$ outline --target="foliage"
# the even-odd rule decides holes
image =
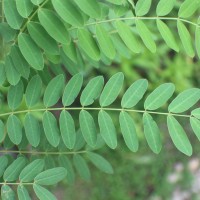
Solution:
[[[155,1],[147,0],[140,0],[136,1],[128,0],[69,0],[65,1],[57,0],[2,0],[1,4],[2,8],[1,14],[0,35],[1,48],[0,61],[0,92],[2,96],[0,118],[0,130],[1,154],[0,161],[1,193],[2,199],[15,199],[15,192],[11,186],[17,186],[17,194],[19,199],[31,199],[27,186],[32,186],[35,193],[39,199],[56,199],[44,186],[54,185],[66,178],[68,183],[73,183],[75,179],[74,167],[83,180],[89,180],[91,176],[87,161],[89,161],[102,171],[109,174],[113,173],[112,167],[107,160],[95,151],[102,148],[106,145],[112,149],[116,149],[119,138],[117,133],[121,132],[125,143],[130,151],[135,152],[139,150],[139,137],[137,127],[137,121],[143,124],[144,136],[151,150],[155,153],[160,153],[162,146],[162,137],[160,133],[160,128],[156,121],[156,116],[162,116],[167,118],[166,123],[170,137],[177,149],[188,156],[192,156],[192,146],[183,127],[177,119],[189,119],[189,123],[196,136],[200,141],[200,108],[194,108],[200,98],[200,89],[196,88],[186,89],[175,96],[175,84],[167,82],[159,85],[147,95],[148,81],[142,77],[128,87],[123,85],[125,75],[121,72],[109,74],[109,78],[105,83],[106,77],[102,76],[89,77],[91,70],[107,70],[112,63],[121,63],[124,58],[130,59],[132,54],[139,56],[145,55],[146,50],[156,54],[150,56],[155,57],[160,53],[160,44],[167,48],[167,53],[184,52],[188,59],[200,57],[200,26],[196,14],[200,6],[200,1],[186,0],[181,3],[175,0],[161,0],[155,5]],[[135,119],[134,114],[142,115],[142,118]],[[137,109],[138,104],[142,105],[143,109]],[[69,75],[70,80],[66,81]]]

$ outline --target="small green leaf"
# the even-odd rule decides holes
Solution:
[[[82,92],[80,99],[80,101],[82,106],[86,106],[90,105],[94,103],[94,100],[98,98],[103,88],[104,82],[104,78],[102,76],[98,76],[96,77],[92,79],[91,79]]]
[[[4,0],[3,5],[3,9],[7,23],[9,24],[11,28],[16,29],[20,29],[21,26],[23,22],[23,18],[20,15],[17,10],[16,3],[16,1],[14,0]]]
[[[162,37],[168,46],[177,52],[179,51],[179,48],[173,35],[171,31],[167,25],[162,21],[158,19],[157,22],[157,26],[160,33]]]
[[[156,10],[156,14],[159,16],[164,16],[169,14],[172,10],[175,4],[176,0],[168,0],[166,4],[166,0],[160,0],[158,3]]]
[[[38,103],[41,96],[42,86],[42,81],[39,75],[36,75],[32,77],[27,86],[25,94],[26,103],[29,108],[34,106],[34,105]]]
[[[175,113],[180,113],[186,111],[199,101],[200,97],[200,89],[196,88],[190,88],[192,89],[188,89],[179,94],[170,104],[167,111]]]
[[[124,77],[123,73],[119,72],[112,76],[106,84],[101,94],[100,99],[99,101],[101,106],[104,107],[109,105],[113,103],[119,94],[121,90],[123,83]]]
[[[143,117],[144,131],[145,137],[149,146],[153,152],[157,154],[161,151],[162,145],[161,141],[160,132],[158,127],[156,123],[153,119],[150,114],[146,113],[144,113]]]
[[[96,128],[95,123],[93,118],[90,114],[90,113],[84,110],[81,110],[79,117],[79,121],[81,130],[84,138],[87,143],[91,146],[94,147],[96,145],[97,139]]]
[[[177,23],[178,32],[182,43],[186,53],[187,53],[188,56],[193,57],[194,57],[195,54],[194,49],[192,43],[192,39],[188,30],[182,21],[178,20]]]
[[[22,54],[26,60],[34,69],[38,70],[42,70],[44,67],[44,61],[42,53],[38,46],[35,43],[29,35],[24,33],[20,33],[18,36],[18,42],[19,48]]]
[[[75,75],[70,79],[65,88],[64,91],[62,99],[62,102],[64,106],[69,106],[73,103],[75,99],[78,95],[81,89],[83,82],[83,76],[81,74],[77,74]]]
[[[5,156],[1,156],[0,159],[0,178],[2,176],[8,164],[8,158]]]
[[[102,51],[105,55],[106,56],[110,59],[114,59],[115,55],[116,55],[116,51],[115,49],[109,33],[105,29],[102,25],[98,24],[97,26],[96,24],[96,37],[100,47]]]
[[[170,98],[173,94],[175,90],[175,88],[174,84],[170,83],[164,83],[158,87],[151,93],[150,93],[146,99],[144,104],[144,108],[148,110],[155,110],[159,108],[165,104]]]
[[[19,185],[17,189],[18,199],[21,200],[31,200],[30,196],[27,189],[22,185]]]
[[[200,142],[200,121],[197,119],[193,117],[190,117],[190,124],[192,128],[193,131],[197,137]]]
[[[56,167],[58,168],[49,169],[43,172],[42,172],[35,177],[34,180],[35,183],[41,185],[53,185],[59,182],[64,179],[67,174],[67,170],[65,168],[61,167]]]
[[[33,181],[34,178],[43,170],[44,166],[44,160],[42,159],[37,159],[33,161],[24,168],[21,172],[19,176],[20,182],[29,182]]]
[[[142,79],[135,81],[127,90],[124,94],[122,98],[121,105],[124,108],[130,108],[134,106],[141,100],[147,89],[148,85],[148,81],[145,79]]]
[[[8,182],[9,181],[14,181],[18,180],[19,176],[19,175],[21,171],[25,166],[27,162],[26,158],[21,156],[19,157],[10,164],[5,171],[3,177],[4,181]]]
[[[46,9],[41,8],[38,12],[38,17],[41,24],[51,37],[55,39],[58,42],[64,44],[69,44],[70,40],[70,36],[66,28],[63,23],[60,19],[53,11]]]
[[[196,27],[195,36],[195,45],[197,54],[200,59],[200,28],[198,27]]]
[[[177,120],[172,116],[169,115],[167,118],[167,124],[170,136],[171,136],[173,142],[177,149],[188,156],[191,156],[192,154],[192,147],[188,138],[184,130]]]
[[[132,152],[136,152],[138,150],[139,144],[137,135],[135,127],[135,124],[131,116],[126,112],[120,112],[119,120],[122,134],[125,142],[127,146]]]
[[[57,200],[55,196],[50,192],[46,189],[39,185],[35,184],[34,183],[33,188],[35,193],[39,200]]]
[[[1,63],[0,64],[0,85],[3,85],[4,81],[5,83],[6,78],[5,69],[5,65]]]
[[[22,81],[20,81],[17,85],[13,86],[11,85],[8,91],[7,99],[8,103],[8,105],[12,111],[16,110],[20,105],[21,104],[24,92],[24,86]]]
[[[2,143],[5,137],[5,129],[4,124],[2,120],[0,120],[0,143]]]
[[[119,34],[121,38],[125,44],[132,52],[136,53],[140,53],[141,51],[141,46],[138,41],[138,38],[136,38],[133,32],[128,25],[123,22],[119,21],[116,21],[115,24]]]
[[[125,0],[106,0],[106,1],[116,5],[122,5],[124,1]]]
[[[85,160],[86,159],[82,159],[84,158],[78,154],[75,154],[73,157],[73,162],[75,167],[77,171],[81,177],[82,178],[87,181],[89,181],[91,177],[91,175],[87,164]]]
[[[34,7],[32,3],[30,1],[24,0],[16,0],[16,5],[18,13],[24,18],[26,18],[30,15],[33,10],[33,6]]]
[[[101,17],[101,11],[100,6],[97,0],[75,0],[75,2],[80,9],[86,14],[90,16],[91,18],[95,18],[96,19]]]
[[[105,142],[111,149],[115,149],[117,146],[117,141],[116,130],[112,120],[110,116],[106,112],[102,110],[101,112],[100,110],[98,117],[98,121],[100,129],[100,133]]]
[[[99,48],[94,39],[92,36],[92,35],[88,30],[84,29],[79,29],[78,32],[78,44],[80,47],[87,55],[88,56],[95,61],[99,61],[100,59],[100,52]]]
[[[136,13],[137,16],[141,16],[145,15],[149,12],[151,5],[152,1],[150,0],[138,0],[136,4],[136,5],[135,9]]]
[[[75,145],[73,150],[76,151],[78,151],[84,147],[86,143],[83,137],[81,130],[79,129],[76,134],[77,134],[76,139]]]
[[[11,187],[7,185],[3,185],[1,188],[1,196],[2,200],[15,200],[16,198],[15,199],[15,194]]]
[[[41,23],[35,22],[29,22],[27,26],[29,34],[36,44],[46,52],[53,55],[57,55],[59,54],[59,50],[57,42],[50,36],[49,35],[44,28],[39,24]]]
[[[63,141],[67,148],[72,149],[74,148],[75,143],[76,139],[75,124],[73,119],[69,112],[68,112],[64,110],[63,110],[60,115],[59,121],[60,125],[61,136],[62,136]]]
[[[64,83],[64,78],[63,74],[61,74],[57,76],[51,80],[47,86],[45,91],[44,94],[44,99],[43,97],[44,104],[46,107],[50,107],[56,104],[61,96],[63,91]]]
[[[58,0],[53,0],[55,1],[52,1],[53,6],[59,16],[66,22],[76,27],[80,27],[83,26],[84,22],[83,18],[76,6],[75,6],[71,0],[62,1]]]
[[[43,116],[43,124],[44,130],[46,137],[49,142],[53,147],[57,147],[60,141],[60,136],[58,127],[56,118],[54,116],[51,112],[47,111],[46,111]]]
[[[148,28],[144,23],[142,20],[136,20],[136,28],[143,42],[148,49],[153,53],[157,52],[156,51],[156,45],[154,40],[153,39],[152,34]]]
[[[196,10],[200,7],[200,1],[198,0],[185,0],[181,5],[180,10],[179,8],[178,16],[182,18],[188,18],[194,14]]]
[[[87,155],[90,161],[99,169],[104,172],[108,174],[113,174],[113,169],[110,163],[104,158],[98,154],[92,152],[88,152]]]
[[[197,109],[194,109],[191,113],[195,118],[200,119],[200,108],[195,108]]]
[[[31,1],[33,4],[38,6],[40,4],[45,0],[31,0]]]
[[[62,47],[63,51],[68,58],[76,64],[77,62],[77,56],[76,47],[73,41],[72,41],[67,45],[62,45]]]
[[[28,141],[33,147],[37,147],[39,145],[41,132],[40,130],[40,126],[39,122],[31,113],[27,113],[25,116],[24,125],[26,136]]]
[[[14,115],[10,115],[8,118],[7,123],[7,127],[8,135],[10,139],[13,143],[17,145],[21,142],[22,138],[22,125],[18,117]]]

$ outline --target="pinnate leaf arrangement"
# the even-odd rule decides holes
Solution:
[[[90,180],[91,175],[88,165],[88,160],[104,173],[113,174],[113,169],[109,162],[96,151],[105,146],[116,150],[120,133],[125,144],[131,152],[138,152],[139,142],[134,114],[140,114],[143,127],[144,136],[151,150],[155,153],[160,153],[162,146],[162,133],[154,118],[158,115],[164,117],[170,138],[177,149],[188,156],[192,156],[192,146],[183,127],[179,121],[180,118],[185,118],[189,123],[196,137],[200,140],[200,108],[194,108],[200,98],[200,88],[194,88],[188,89],[175,96],[175,85],[171,83],[164,83],[148,94],[148,81],[144,79],[135,80],[125,91],[123,84],[124,80],[124,73],[118,72],[105,81],[103,76],[92,77],[85,85],[84,76],[93,67],[99,68],[103,65],[110,65],[113,61],[118,63],[122,56],[128,58],[132,54],[142,53],[148,49],[151,53],[156,53],[157,40],[155,34],[159,35],[169,48],[177,52],[182,48],[189,57],[200,57],[200,29],[199,20],[190,21],[190,17],[195,15],[200,6],[200,0],[186,0],[181,3],[174,0],[159,0],[155,6],[155,0],[139,0],[134,3],[132,0],[39,0],[5,0],[1,2],[2,8],[0,28],[1,45],[0,64],[0,93],[7,102],[0,109],[0,134],[1,152],[0,163],[1,199],[8,199],[31,199],[29,187],[32,187],[35,194],[41,200],[57,198],[46,188],[50,185],[54,185],[62,181],[73,184],[75,177],[75,170],[85,180]],[[157,33],[149,28],[148,23],[155,23]],[[113,120],[113,114],[118,117],[119,131]],[[67,70],[72,77],[66,81],[65,75]],[[114,104],[116,99],[121,100],[121,105]],[[173,9],[178,10],[178,15],[173,15]],[[139,103],[143,105],[143,109],[136,108]]]

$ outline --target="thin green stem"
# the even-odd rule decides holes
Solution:
[[[21,185],[32,185],[35,183],[24,183],[20,182],[16,183],[4,182],[0,182],[0,185],[12,185],[14,186],[18,185],[16,186]]]
[[[59,107],[55,108],[46,108],[34,109],[24,110],[9,112],[0,114],[0,117],[7,116],[14,114],[19,114],[33,112],[37,112],[54,111],[71,110],[75,111],[76,110],[88,110],[97,111],[101,110],[110,111],[115,111],[119,112],[124,111],[128,112],[145,113],[153,114],[158,115],[172,115],[178,117],[185,117],[189,118],[192,116],[190,115],[178,114],[174,113],[164,112],[158,112],[146,110],[127,109],[121,108],[108,108],[101,107],[97,108],[81,107]]]

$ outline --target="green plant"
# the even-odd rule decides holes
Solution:
[[[113,150],[117,147],[117,133],[120,126],[125,143],[131,151],[136,152],[139,147],[138,137],[136,131],[133,113],[143,114],[142,122],[144,126],[144,135],[151,150],[155,153],[159,153],[162,147],[162,142],[159,128],[153,116],[157,115],[166,117],[170,137],[177,149],[188,156],[192,155],[192,146],[183,128],[176,118],[188,119],[196,136],[200,140],[200,109],[192,107],[200,100],[200,89],[196,88],[188,89],[180,93],[177,97],[172,97],[176,87],[171,83],[165,83],[160,85],[143,100],[148,87],[148,81],[144,79],[136,80],[129,88],[123,87],[124,75],[120,72],[116,73],[104,84],[104,76],[95,76],[86,84],[84,80],[88,78],[92,70],[106,70],[111,63],[120,63],[123,57],[129,58],[132,53],[144,53],[147,49],[153,53],[158,53],[156,45],[161,43],[167,48],[167,53],[173,53],[183,49],[190,60],[194,57],[200,56],[200,26],[195,12],[200,8],[200,0],[186,0],[182,3],[171,0],[160,0],[156,6],[152,0],[140,0],[135,3],[131,0],[69,0],[65,1],[59,0],[2,0],[0,35],[1,40],[0,87],[1,96],[0,129],[1,154],[0,161],[1,193],[2,199],[14,199],[15,194],[10,186],[17,186],[18,199],[31,199],[26,186],[32,186],[39,199],[56,199],[53,195],[42,186],[54,185],[66,177],[67,183],[73,183],[74,175],[72,163],[82,178],[86,180],[90,180],[90,172],[86,160],[90,160],[94,165],[105,173],[112,174],[113,170],[109,162],[99,154],[92,152],[102,148],[105,144]],[[119,127],[113,123],[113,117],[119,117]],[[133,108],[139,103],[143,105],[144,109]],[[166,104],[170,98],[173,98],[168,107]],[[121,99],[121,104],[116,103],[116,99]],[[66,83],[68,76],[72,77]],[[156,30],[152,23],[156,23]],[[178,34],[175,33],[177,26]],[[195,32],[195,39],[192,38]],[[165,44],[161,41],[161,37]]]

